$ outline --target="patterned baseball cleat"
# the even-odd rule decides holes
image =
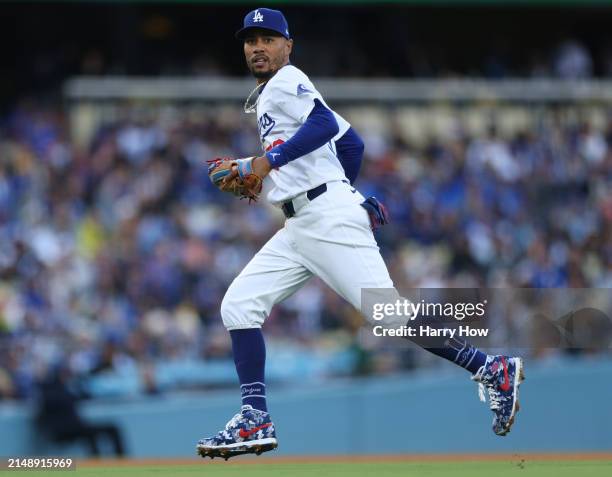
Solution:
[[[485,364],[471,379],[479,383],[479,394],[481,401],[485,402],[485,387],[488,393],[490,407],[494,414],[493,425],[493,431],[500,436],[504,436],[509,433],[519,409],[519,387],[524,378],[523,362],[521,358],[502,356],[489,356]]]
[[[269,413],[254,409],[249,405],[242,405],[240,413],[236,414],[226,425],[224,429],[212,437],[201,439],[198,443],[196,449],[198,454],[203,457],[221,457],[226,460],[235,456],[254,453],[258,455],[276,448],[278,444],[275,433],[275,429]]]

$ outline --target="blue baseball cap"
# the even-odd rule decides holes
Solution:
[[[259,28],[275,31],[287,39],[290,39],[290,35],[287,21],[281,11],[265,8],[259,8],[250,12],[244,17],[243,28],[237,31],[235,35],[237,39],[244,39],[250,29]]]

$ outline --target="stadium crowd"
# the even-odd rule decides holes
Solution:
[[[170,123],[151,118],[119,121],[102,126],[85,148],[70,141],[67,118],[61,110],[23,104],[1,120],[0,138],[0,398],[26,399],[34,394],[37,382],[56,364],[67,365],[75,374],[99,376],[135,369],[140,381],[138,392],[160,392],[159,362],[230,362],[230,346],[218,312],[225,287],[282,223],[281,215],[265,204],[250,205],[218,191],[208,181],[205,160],[219,155],[248,156],[260,150],[255,126],[237,109],[210,116],[184,118]],[[612,121],[606,130],[597,130],[584,123],[544,124],[538,129],[502,139],[493,125],[486,134],[475,138],[460,132],[452,139],[416,147],[392,127],[388,137],[365,131],[366,155],[357,186],[364,195],[375,195],[387,204],[393,222],[378,234],[379,244],[398,287],[612,287]],[[364,339],[359,315],[316,279],[273,311],[264,328],[273,354],[276,348],[290,357],[305,348],[315,358],[318,350],[350,350],[356,358],[340,371],[349,374],[391,371],[410,366],[410,358],[386,352],[381,342]]]

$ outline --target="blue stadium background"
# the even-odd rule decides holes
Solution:
[[[232,33],[250,5],[224,7],[208,4],[8,4],[3,44],[20,39],[6,56],[0,101],[0,444],[1,454],[80,454],[86,449],[49,443],[35,425],[40,383],[56,370],[66,370],[84,394],[83,413],[97,421],[115,421],[124,432],[131,456],[192,455],[195,440],[225,424],[239,405],[227,333],[221,324],[218,308],[226,286],[282,222],[280,214],[265,205],[249,206],[217,192],[208,181],[204,160],[220,155],[247,156],[260,150],[253,118],[243,114],[236,97],[183,96],[170,80],[231,81],[245,77],[239,44],[232,43]],[[295,62],[315,77],[350,77],[363,83],[392,77],[407,91],[419,91],[415,78],[440,86],[441,98],[339,98],[329,101],[352,121],[365,139],[367,156],[356,187],[385,201],[393,221],[377,238],[398,288],[426,287],[607,288],[612,287],[612,42],[604,17],[612,12],[607,5],[549,7],[542,2],[522,7],[500,4],[442,7],[412,4],[311,7],[288,5],[286,12],[297,40]],[[611,448],[609,397],[610,350],[556,350],[544,346],[528,322],[519,328],[527,339],[525,401],[516,430],[505,440],[495,439],[489,429],[489,414],[466,375],[406,344],[371,339],[358,314],[316,280],[276,309],[265,324],[271,403],[285,453],[345,453],[526,450],[602,450]],[[65,86],[71,77],[136,79],[144,76],[162,81],[171,98],[117,91],[100,100],[102,81],[78,95]],[[481,88],[457,99],[444,94],[455,79],[482,79]],[[308,428],[310,414],[330,424],[329,445],[316,438]],[[518,78],[524,83],[523,98],[503,98],[504,84]],[[542,79],[560,94],[551,100],[533,93]],[[517,18],[525,21],[525,35],[516,42],[512,32]],[[326,37],[331,30],[349,41]]]

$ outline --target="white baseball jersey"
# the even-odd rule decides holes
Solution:
[[[257,104],[257,114],[259,133],[264,152],[290,139],[304,123],[314,107],[316,98],[330,109],[307,76],[299,69],[292,65],[287,65],[282,68],[268,81],[260,95]],[[268,200],[275,205],[279,204],[317,186],[331,181],[346,180],[345,173],[337,157],[334,141],[343,136],[350,127],[350,123],[332,110],[339,127],[339,133],[329,142],[311,153],[298,158],[270,172],[269,176],[275,185],[268,195]]]
[[[289,199],[299,202],[296,212],[253,258],[231,284],[221,304],[221,314],[225,327],[230,330],[261,327],[274,305],[284,300],[299,289],[313,276],[318,276],[357,309],[361,308],[361,289],[366,288],[392,288],[393,284],[372,232],[368,214],[361,204],[365,198],[347,182],[344,171],[335,153],[334,141],[346,133],[350,125],[334,112],[340,131],[330,142],[309,154],[298,158],[270,173],[275,186],[268,196],[269,200],[276,205]],[[269,149],[293,137],[313,109],[315,99],[323,100],[305,74],[293,66],[287,65],[277,72],[264,87],[257,104],[259,131],[264,149]],[[303,193],[323,183],[327,184],[327,191],[310,202]]]

